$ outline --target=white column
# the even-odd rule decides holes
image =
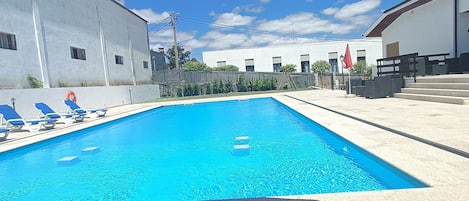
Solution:
[[[132,46],[132,40],[129,39],[129,47],[130,63],[131,70],[133,85],[136,85],[136,75],[134,63],[133,49]]]
[[[106,44],[104,32],[102,27],[100,15],[99,8],[98,0],[96,0],[96,10],[97,14],[98,22],[100,36],[100,40],[102,59],[103,67],[105,84],[106,86],[110,86],[109,71],[109,69],[107,63],[107,57]]]
[[[43,84],[43,88],[50,88],[50,82],[48,65],[47,52],[46,44],[45,39],[45,35],[42,22],[39,11],[39,8],[36,0],[32,0],[32,4],[33,20],[35,35],[36,44],[38,56],[39,65],[41,72],[41,79]]]

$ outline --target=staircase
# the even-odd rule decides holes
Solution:
[[[411,83],[407,86],[401,89],[401,93],[395,93],[393,97],[407,99],[427,101],[446,103],[457,104],[465,105],[465,104],[469,105],[469,74],[453,74],[451,75],[428,76],[424,77],[417,77],[416,83]]]

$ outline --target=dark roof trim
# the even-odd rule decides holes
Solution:
[[[433,0],[417,0],[412,3],[409,4],[408,3],[412,1],[413,0],[407,0],[403,2],[385,11],[384,11],[382,15],[374,25],[365,33],[365,37],[381,37],[382,35],[382,31],[388,27],[390,25],[400,16],[404,13],[410,10],[432,1]],[[409,5],[403,6],[406,4],[408,4]]]
[[[123,8],[132,14],[136,16],[142,20],[146,22],[144,23],[148,23],[149,22],[137,14],[126,7],[120,3],[116,0],[110,0],[119,6]]]

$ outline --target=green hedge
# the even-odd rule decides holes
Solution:
[[[234,87],[233,84],[230,80],[225,81],[221,80],[215,80],[210,83],[201,86],[196,83],[190,84],[192,83],[187,83],[181,88],[177,88],[177,97],[188,96],[192,96],[208,94],[214,94],[227,93],[234,92],[234,88],[239,92],[261,91],[276,90],[277,80],[273,77],[261,79],[262,80],[256,79],[247,79],[243,76],[239,76],[236,82]]]

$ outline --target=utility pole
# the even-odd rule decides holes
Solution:
[[[181,84],[181,74],[182,74],[181,70],[179,66],[179,57],[177,41],[176,34],[176,26],[175,19],[177,14],[173,13],[171,14],[170,15],[171,19],[171,23],[173,31],[174,45],[175,63],[175,67],[178,71],[179,69],[179,84]]]

